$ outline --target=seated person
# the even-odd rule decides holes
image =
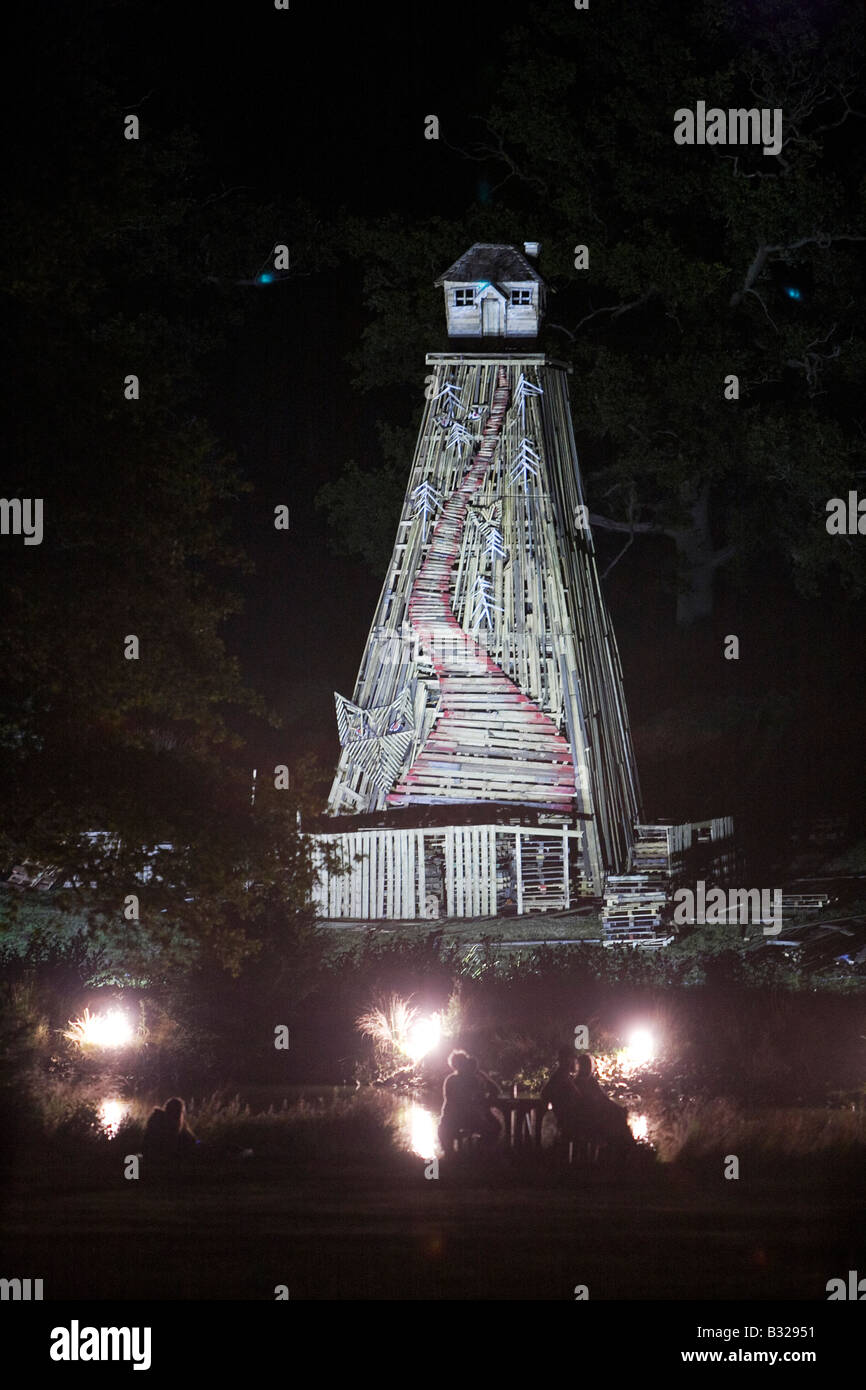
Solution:
[[[565,1046],[558,1049],[558,1065],[541,1091],[541,1099],[553,1108],[560,1135],[567,1140],[578,1138],[581,1127],[582,1108],[574,1077],[576,1057],[572,1047]]]
[[[490,1102],[498,1097],[495,1085],[478,1067],[477,1059],[460,1050],[451,1053],[447,1061],[452,1070],[443,1084],[443,1104],[438,1131],[439,1141],[446,1154],[452,1152],[453,1142],[461,1130],[470,1134],[479,1134],[484,1145],[492,1145],[500,1137],[501,1129],[498,1121],[491,1111]]]
[[[147,1122],[143,1144],[143,1151],[146,1157],[162,1159],[184,1156],[193,1152],[197,1146],[196,1138],[186,1123],[185,1103],[180,1097],[173,1097],[166,1102],[164,1108],[156,1107],[152,1112]]]
[[[633,1142],[627,1112],[608,1097],[602,1089],[594,1073],[594,1063],[591,1054],[581,1054],[577,1060],[577,1073],[573,1083],[577,1094],[582,1124],[593,1142],[610,1145],[614,1151],[624,1151],[632,1146]]]

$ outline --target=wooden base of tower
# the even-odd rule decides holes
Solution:
[[[371,828],[312,836],[319,877],[312,899],[321,916],[331,919],[378,920],[413,920],[489,916],[567,909],[593,886],[585,876],[582,830],[557,825],[525,826],[481,824],[414,828]]]
[[[384,812],[390,824],[364,824],[371,817],[349,819],[349,828],[311,835],[318,878],[312,901],[320,916],[333,920],[409,921],[506,916],[568,909],[586,897],[603,897],[602,926],[604,944],[661,945],[671,939],[666,921],[674,887],[698,875],[712,882],[729,882],[734,871],[733,822],[727,817],[691,823],[637,824],[629,875],[597,875],[591,866],[592,827],[574,828],[552,815],[535,824],[474,823],[473,808],[463,807],[470,824],[400,824],[406,812]],[[503,805],[495,809],[506,815],[514,809]]]

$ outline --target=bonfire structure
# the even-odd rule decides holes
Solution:
[[[322,828],[316,836],[320,871],[316,902],[330,919],[416,919],[568,908],[579,895],[601,895],[607,878],[633,870],[635,844],[667,845],[669,862],[693,827],[642,827],[640,795],[615,637],[600,586],[569,410],[567,366],[532,350],[545,307],[546,287],[533,262],[538,246],[475,244],[441,276],[452,351],[427,354],[426,402],[394,548],[352,696],[335,695],[341,753]],[[707,822],[706,835],[716,839],[725,829]]]

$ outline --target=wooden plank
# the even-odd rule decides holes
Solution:
[[[352,876],[352,916],[363,917],[363,862],[357,856],[361,848],[361,836],[353,834],[351,838]]]
[[[521,833],[519,829],[515,833],[515,869],[517,900],[517,909],[518,915],[522,913],[524,908],[523,891],[522,856]]]
[[[561,838],[561,848],[563,867],[564,892],[565,902],[564,906],[567,910],[570,906],[570,873],[569,850],[568,832],[566,828],[563,828]]]
[[[417,902],[417,888],[416,839],[414,830],[400,831],[398,867],[402,882],[402,915],[409,920],[418,917]]]
[[[470,833],[471,851],[471,859],[469,867],[469,883],[471,898],[471,912],[473,916],[481,915],[483,911],[482,902],[482,890],[485,881],[481,855],[481,834],[477,827],[473,827]]]
[[[360,833],[358,837],[362,852],[361,867],[361,908],[360,915],[364,918],[370,917],[370,902],[369,898],[370,880],[370,873],[368,837]]]
[[[423,831],[414,832],[415,836],[418,888],[419,915],[423,915],[426,902],[427,889],[426,882],[425,836]]]
[[[452,916],[458,915],[456,909],[455,887],[454,844],[454,829],[449,827],[445,831],[445,916]]]
[[[391,861],[395,878],[394,899],[394,917],[407,918],[414,916],[414,884],[410,876],[409,853],[411,845],[410,832],[403,830],[391,831]]]

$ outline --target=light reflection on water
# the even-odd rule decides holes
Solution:
[[[438,1111],[430,1110],[415,1102],[409,1102],[400,1109],[400,1129],[403,1142],[411,1152],[424,1159],[431,1159],[437,1155],[437,1135],[439,1118]],[[648,1114],[629,1112],[628,1122],[633,1138],[639,1141],[650,1142],[649,1119]]]
[[[115,1097],[103,1099],[98,1108],[98,1118],[103,1134],[110,1139],[115,1137],[122,1123],[130,1114],[130,1103]]]
[[[649,1131],[648,1116],[645,1114],[635,1114],[629,1113],[628,1122],[634,1139],[639,1140],[648,1141],[649,1137]]]
[[[415,1155],[428,1160],[436,1157],[438,1113],[426,1109],[416,1102],[410,1102],[401,1111],[401,1131],[404,1143]]]

